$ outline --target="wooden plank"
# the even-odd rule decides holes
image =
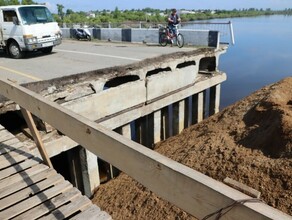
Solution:
[[[54,175],[47,179],[46,179],[40,182],[30,186],[16,193],[2,199],[0,199],[0,210],[4,209],[10,206],[18,203],[18,201],[21,201],[39,193],[40,192],[49,188],[64,180],[62,176],[60,175]],[[43,192],[39,194],[40,197],[45,195]],[[1,211],[0,217],[2,216],[2,212]]]
[[[258,191],[246,185],[235,180],[228,177],[227,177],[222,181],[225,183],[238,190],[239,190],[252,197],[260,199],[258,198],[260,198],[261,192]]]
[[[105,212],[100,210],[100,208],[94,205],[92,205],[85,210],[78,214],[72,218],[70,219],[73,220],[84,220],[82,219],[91,220],[97,220],[95,219],[102,220],[110,220],[112,219],[110,215],[109,214]]]
[[[16,143],[20,143],[20,141],[15,137],[12,139],[8,139],[10,140],[3,141],[0,143],[0,147],[7,146],[9,146]]]
[[[68,181],[60,181],[60,182],[55,185],[55,186],[44,191],[36,195],[32,196],[25,200],[15,204],[15,205],[6,209],[0,213],[0,218],[4,220],[5,219],[10,219],[28,210],[33,207],[42,203],[66,190],[73,187]],[[63,179],[64,180],[60,175],[55,175],[55,176]]]
[[[16,156],[24,154],[30,154],[28,155],[33,156],[29,151],[29,149],[25,146],[23,146],[17,149],[13,149],[15,150],[7,152],[4,154],[0,155],[0,162],[5,160],[9,160],[14,158]]]
[[[38,164],[38,165],[32,167],[28,169],[11,176],[1,180],[0,183],[0,188],[2,188],[6,186],[7,185],[12,184],[21,180],[21,179],[28,178],[32,175],[36,174],[37,173],[42,172],[50,168],[47,166],[42,164]]]
[[[226,185],[159,154],[136,143],[87,119],[66,109],[55,103],[46,100],[41,96],[20,86],[3,79],[0,83],[0,93],[14,101],[71,138],[78,143],[104,160],[112,164],[129,175],[161,197],[183,209],[198,218],[203,218],[208,215],[239,200],[252,198]],[[236,206],[223,216],[226,218],[246,220],[255,219],[290,219],[290,216],[263,203],[246,203]]]
[[[31,113],[25,109],[21,108],[21,111],[27,124],[29,128],[33,138],[45,164],[52,168],[53,166],[47,153],[45,149],[40,135],[37,129],[33,119]]]
[[[44,180],[50,178],[50,176],[55,175],[57,174],[55,170],[51,169],[47,169],[47,170],[23,179],[17,182],[14,182],[14,183],[0,189],[0,199],[13,193],[22,189],[31,186],[29,185],[33,185],[36,183]]]
[[[79,190],[76,188],[73,187],[71,188],[59,195],[35,207],[14,218],[14,220],[32,219],[36,219],[50,212],[55,209],[56,209],[69,201],[71,201],[76,197],[81,195]]]
[[[1,155],[14,150],[19,148],[23,146],[23,142],[22,144],[17,138],[13,138],[13,139],[8,140],[4,142],[1,142],[0,145],[0,155]]]
[[[11,134],[11,133],[6,130],[1,130],[0,133],[0,142],[3,142],[10,139],[15,138],[15,136]]]
[[[34,158],[26,160],[14,165],[14,166],[6,168],[6,169],[0,171],[0,180],[1,180],[17,173],[25,170],[42,162],[43,161],[39,158],[34,157]]]
[[[50,214],[44,217],[40,218],[42,220],[55,220],[62,219],[66,218],[79,211],[81,211],[92,204],[90,200],[85,196],[78,196],[70,203],[60,207],[55,211],[54,211]]]
[[[12,166],[20,162],[34,157],[32,154],[28,153],[28,149],[25,147],[23,147],[14,151],[9,152],[0,156],[0,169],[1,169]]]

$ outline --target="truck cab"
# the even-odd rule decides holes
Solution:
[[[54,46],[61,44],[62,40],[62,36],[61,31],[56,21],[55,22],[51,13],[46,6],[42,5],[12,5],[10,6],[4,6],[0,7],[0,46],[13,58],[19,58],[23,57],[25,51],[41,51],[44,53],[51,53]]]

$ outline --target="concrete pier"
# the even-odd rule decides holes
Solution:
[[[95,155],[89,151],[83,148],[80,152],[80,158],[82,177],[83,181],[84,193],[86,196],[91,197],[93,194],[96,187],[100,185],[100,180],[98,168],[98,163],[96,155]]]

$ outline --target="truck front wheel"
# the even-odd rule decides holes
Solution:
[[[8,49],[9,51],[10,56],[15,59],[18,59],[23,57],[24,53],[24,52],[21,51],[19,45],[16,43],[18,42],[12,41],[9,45]]]

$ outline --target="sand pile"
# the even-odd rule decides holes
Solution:
[[[159,143],[155,148],[156,151],[168,157],[220,181],[228,177],[243,183],[261,192],[261,198],[268,204],[282,211],[292,215],[292,100],[292,76],[275,84],[265,87],[233,105],[228,107],[221,112],[196,125],[184,130],[181,134]],[[194,219],[192,217],[173,205],[159,198],[140,184],[125,174],[121,174],[118,178],[100,186],[93,200],[100,207],[112,215],[113,219]]]

